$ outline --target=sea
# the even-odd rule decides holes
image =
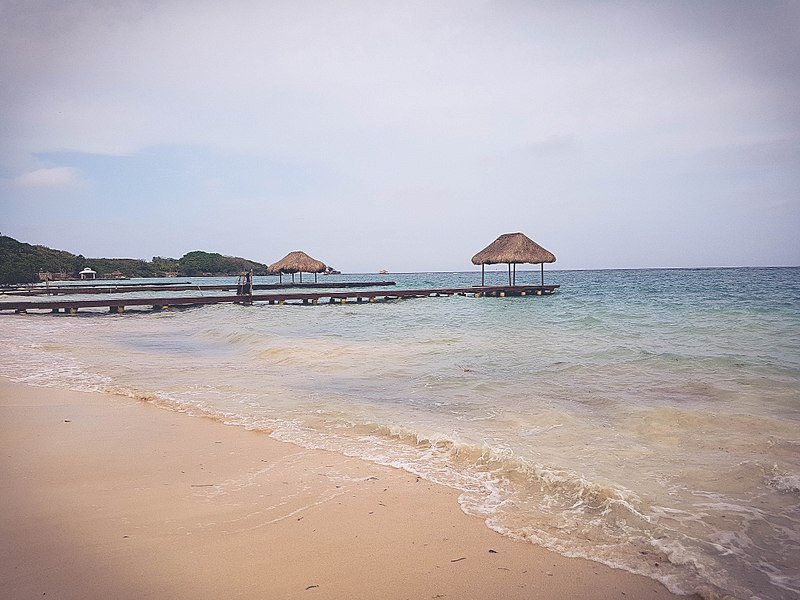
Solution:
[[[702,269],[545,271],[545,283],[560,286],[554,295],[494,298],[467,296],[419,298],[384,302],[310,305],[224,304],[158,311],[128,309],[123,315],[83,308],[78,314],[0,314],[0,375],[32,385],[108,392],[219,420],[307,448],[321,448],[401,469],[458,491],[460,507],[502,535],[651,577],[675,592],[713,598],[784,600],[800,597],[800,268],[706,268]],[[400,289],[480,285],[480,273],[471,272],[320,276],[327,283],[392,279]],[[539,270],[517,272],[517,283],[538,283]],[[487,284],[507,282],[506,271],[487,273]],[[220,281],[194,278],[197,285]],[[256,276],[255,283],[276,281]]]

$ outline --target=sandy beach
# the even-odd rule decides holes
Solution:
[[[0,596],[7,598],[398,598],[676,598],[658,582],[585,560],[566,558],[528,543],[510,540],[488,529],[480,519],[462,514],[454,490],[423,481],[405,472],[322,451],[304,449],[205,418],[177,413],[124,397],[25,386],[0,379],[0,437],[4,442],[0,467]]]

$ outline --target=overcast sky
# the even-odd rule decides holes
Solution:
[[[270,263],[297,249],[345,271],[471,270],[470,257],[503,233],[521,231],[558,256],[554,268],[800,265],[800,1],[667,1],[637,2],[442,0],[80,1],[0,0],[0,232],[18,239],[92,256],[145,258],[182,255],[198,248]]]

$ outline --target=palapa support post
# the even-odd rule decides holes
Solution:
[[[484,287],[485,285],[485,264],[481,264],[482,270],[482,277],[481,286]]]
[[[544,286],[544,263],[541,263],[541,286]]]

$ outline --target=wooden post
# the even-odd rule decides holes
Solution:
[[[484,287],[485,285],[485,264],[483,264],[481,265],[482,269],[482,281],[481,286]]]
[[[508,263],[508,270],[509,286],[511,286],[511,263]]]
[[[516,263],[513,263],[513,281],[512,285],[515,286],[516,284]]]
[[[541,285],[544,286],[544,264],[542,261],[541,266]]]

